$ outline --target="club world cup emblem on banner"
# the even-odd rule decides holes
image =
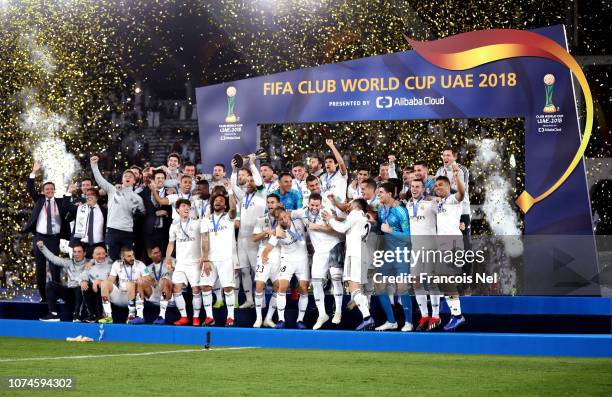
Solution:
[[[225,122],[232,123],[236,122],[237,118],[235,114],[234,115],[235,102],[236,88],[232,86],[229,86],[226,91],[227,97],[227,114],[225,120]]]
[[[554,86],[555,78],[553,74],[546,74],[543,79],[545,86],[545,106],[543,110],[544,113],[555,113],[557,109],[556,108],[552,101]]]

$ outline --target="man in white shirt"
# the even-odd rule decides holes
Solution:
[[[190,323],[187,316],[185,300],[182,294],[183,287],[189,284],[192,290],[192,301],[193,311],[192,326],[200,326],[200,312],[202,305],[202,296],[200,287],[201,251],[201,236],[199,220],[190,218],[191,208],[191,201],[181,198],[176,201],[175,206],[179,214],[179,220],[171,225],[169,233],[169,243],[166,252],[166,265],[172,272],[173,294],[176,306],[182,316],[173,325],[186,325]],[[171,256],[176,246],[176,260],[174,265]]]
[[[300,163],[294,163],[292,167],[291,173],[293,177],[292,182],[292,189],[297,191],[301,193],[303,203],[307,203],[310,192],[307,187],[306,179],[308,176],[304,164]]]
[[[291,212],[292,219],[300,220],[306,226],[314,251],[312,258],[311,275],[311,282],[313,286],[313,294],[319,314],[317,321],[313,329],[319,329],[330,319],[325,310],[323,283],[329,273],[332,282],[335,304],[335,311],[332,323],[338,325],[341,321],[344,288],[342,282],[342,267],[330,266],[336,255],[332,255],[332,251],[345,250],[338,235],[323,216],[323,212],[331,212],[331,208],[322,209],[322,198],[318,193],[312,193],[309,198],[308,207]],[[307,306],[309,296],[305,296],[305,305]]]
[[[363,321],[355,330],[368,330],[374,327],[374,321],[370,315],[368,297],[362,292],[363,286],[367,280],[368,252],[366,245],[367,236],[370,231],[370,225],[366,217],[367,203],[364,199],[358,198],[351,201],[349,216],[342,222],[338,221],[328,212],[323,212],[323,217],[335,231],[346,234],[346,250],[343,279],[348,283],[352,301],[354,301],[362,314]]]
[[[159,306],[159,313],[157,319],[152,323],[156,325],[164,325],[167,307],[173,295],[172,272],[171,268],[164,263],[162,251],[159,246],[154,246],[148,249],[148,253],[151,263],[148,267],[149,271],[154,279],[154,284],[144,288],[145,298],[152,303]]]
[[[236,211],[232,188],[228,189],[229,197],[219,194],[213,195],[212,199],[213,211],[209,217],[202,220],[201,225],[201,244],[202,266],[200,284],[203,288],[204,305],[206,313],[205,326],[211,326],[215,324],[212,307],[212,290],[218,280],[224,290],[227,312],[225,326],[230,327],[234,325],[234,308],[235,302],[234,287],[234,260],[233,256],[235,243],[235,225],[232,219],[235,217]]]
[[[360,166],[357,170],[357,175],[355,179],[353,179],[347,190],[347,199],[354,199],[361,198],[363,195],[361,187],[362,182],[369,178],[369,171],[366,167]]]
[[[267,163],[262,163],[260,167],[259,171],[263,181],[264,188],[266,195],[274,192],[279,189],[279,184],[275,177],[274,171],[271,165]]]
[[[452,163],[452,168],[453,178],[456,182],[457,189],[457,193],[451,195],[451,182],[449,178],[445,176],[437,176],[435,186],[435,192],[438,198],[437,211],[437,236],[440,251],[457,250],[463,250],[463,236],[460,226],[460,222],[462,211],[465,190],[465,186],[460,174],[460,168],[456,163]],[[453,284],[446,284],[441,286],[445,294],[446,301],[451,311],[451,318],[448,323],[444,326],[444,330],[451,331],[455,329],[466,321],[461,313],[461,309],[459,295],[457,291],[457,285]],[[437,273],[442,275],[447,274],[455,275],[461,272],[461,268],[457,267],[454,263],[446,265],[441,264],[440,269]]]
[[[275,246],[280,245],[280,251],[279,288],[278,287],[277,301],[278,321],[276,325],[277,329],[285,328],[286,293],[292,276],[295,275],[298,280],[299,285],[298,290],[301,295],[307,295],[310,276],[308,264],[308,255],[305,238],[306,234],[302,222],[294,222],[289,212],[285,211],[281,211],[278,216],[278,224],[276,228],[275,235],[271,237],[266,247],[262,253],[262,260],[265,264],[269,262],[269,255],[273,250]],[[297,325],[303,329],[303,314],[302,318],[298,317],[298,322],[302,322],[302,326]]]
[[[344,202],[346,198],[348,173],[348,172],[342,156],[335,146],[332,139],[326,139],[326,143],[332,151],[333,155],[329,155],[325,157],[325,167],[326,173],[320,176],[322,196],[327,196],[333,194],[337,201]]]
[[[440,325],[439,308],[441,295],[437,285],[431,283],[425,287],[419,282],[421,272],[429,276],[434,274],[435,262],[428,253],[432,253],[438,250],[437,237],[437,198],[427,195],[423,180],[414,178],[411,183],[410,198],[407,202],[406,207],[408,211],[410,222],[412,249],[414,253],[414,262],[411,266],[411,274],[417,277],[413,285],[417,303],[421,313],[421,318],[417,327],[416,331],[431,331]],[[428,294],[431,303],[432,314],[430,317],[428,306]]]
[[[170,194],[161,198],[153,183],[150,184],[149,188],[154,199],[158,204],[164,206],[168,205],[172,206],[173,210],[172,217],[174,223],[180,218],[176,205],[175,205],[179,199],[184,199],[190,201],[190,209],[189,218],[195,220],[199,218],[196,204],[197,196],[192,191],[192,178],[187,175],[183,175],[180,179],[180,188],[177,194]]]
[[[98,205],[99,195],[99,190],[95,188],[91,188],[86,193],[86,204],[71,204],[68,210],[70,218],[74,219],[74,227],[72,235],[71,242],[80,241],[85,249],[87,259],[91,258],[95,247],[104,245],[104,236],[106,220],[106,210]]]
[[[275,328],[276,324],[271,320],[276,309],[276,305],[278,289],[278,277],[280,257],[280,248],[274,247],[268,254],[268,261],[264,263],[262,258],[262,254],[267,245],[270,238],[276,234],[277,217],[281,209],[280,198],[274,194],[269,194],[266,199],[267,213],[257,219],[252,236],[252,241],[259,244],[255,273],[255,281],[256,285],[255,298],[256,320],[253,326],[255,328],[259,328],[263,325],[270,328]],[[270,300],[265,320],[262,321],[262,311],[265,301],[264,290],[268,280],[272,283],[273,289],[273,293]]]
[[[321,176],[325,171],[323,168],[323,160],[318,156],[312,156],[309,160],[309,173],[317,178]]]
[[[102,323],[113,323],[111,303],[120,306],[128,306],[129,311],[128,320],[128,324],[144,324],[144,319],[143,315],[144,305],[143,295],[139,291],[142,285],[153,282],[149,272],[144,263],[135,259],[134,250],[129,247],[123,247],[120,253],[121,259],[114,262],[111,268],[108,279],[103,282],[101,290],[103,311],[104,310],[105,315],[97,322]],[[118,285],[115,284],[118,279]]]
[[[238,308],[245,309],[254,307],[252,288],[252,279],[251,272],[256,273],[258,247],[258,243],[252,240],[253,231],[259,217],[263,216],[266,209],[266,197],[264,189],[262,185],[262,180],[256,167],[251,163],[251,168],[245,179],[245,194],[239,201],[238,211],[236,222],[239,228],[237,244],[237,248],[239,268],[235,272],[235,279],[236,291],[239,290],[241,281],[246,298],[246,302]]]

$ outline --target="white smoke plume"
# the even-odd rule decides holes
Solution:
[[[73,176],[79,169],[79,164],[74,155],[68,152],[65,143],[58,135],[61,131],[70,132],[75,129],[74,124],[67,116],[50,111],[39,104],[36,98],[36,90],[31,87],[23,89],[21,93],[23,101],[24,110],[21,116],[20,126],[22,130],[29,133],[30,139],[34,146],[32,150],[34,159],[42,161],[45,181],[52,181],[56,187],[56,195],[63,195],[71,181]],[[40,69],[45,75],[50,76],[57,70],[57,65],[48,47],[37,43],[38,39],[36,31],[20,37],[20,44],[29,50],[31,63]]]
[[[472,164],[473,167],[479,169],[484,178],[484,184],[483,189],[485,193],[485,200],[482,208],[486,216],[489,225],[493,232],[497,236],[503,236],[504,245],[506,253],[511,257],[516,257],[521,255],[523,251],[523,244],[519,237],[521,233],[517,214],[513,209],[511,204],[512,200],[511,196],[512,188],[511,183],[500,174],[501,164],[501,155],[496,149],[500,144],[494,139],[481,139],[483,140],[473,142],[477,148],[477,155]]]

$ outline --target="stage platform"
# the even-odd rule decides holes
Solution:
[[[149,343],[204,345],[207,332],[210,332],[211,346],[306,349],[434,353],[551,356],[600,357],[612,357],[612,335],[558,334],[465,333],[428,333],[368,332],[320,330],[282,330],[243,328],[154,326],[150,325],[132,326],[121,324],[103,325],[103,341]],[[82,335],[98,340],[100,329],[98,324],[58,322],[52,323],[28,320],[4,320],[0,321],[0,336],[60,339]]]
[[[468,320],[467,324],[459,329],[459,332],[537,333],[572,334],[610,334],[612,329],[612,297],[559,297],[537,296],[470,296],[461,298],[463,312]],[[47,309],[45,304],[19,301],[0,301],[0,318],[34,320],[46,315]],[[339,329],[352,330],[359,324],[361,317],[357,310],[350,311],[344,310],[343,320],[339,327],[327,323],[326,328],[335,330]],[[241,310],[236,309],[236,325],[240,327],[251,327],[255,319],[254,309]],[[297,315],[297,303],[288,298],[286,316],[288,327],[293,329]],[[317,314],[314,303],[311,298],[305,319],[306,324],[311,328],[316,320]],[[384,320],[378,299],[373,297],[371,311],[378,325]],[[158,310],[156,306],[145,304],[145,320],[151,324],[157,316]],[[72,321],[72,305],[60,304],[60,315],[63,321]],[[127,315],[127,309],[114,306],[113,315],[116,322],[125,322]],[[167,318],[170,323],[179,317],[176,308],[168,308]],[[226,315],[225,309],[215,310],[215,317],[218,323],[222,324]],[[404,319],[403,311],[400,305],[395,305],[396,317],[402,326]],[[447,320],[449,311],[443,299],[441,310],[443,320]],[[326,296],[327,313],[332,313],[333,297]],[[419,319],[418,306],[413,301],[413,324]],[[187,292],[186,299],[188,312],[190,313],[191,296]]]

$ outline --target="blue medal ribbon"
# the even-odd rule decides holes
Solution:
[[[225,214],[222,214],[219,218],[217,222],[215,222],[215,216],[216,215],[212,214],[212,217],[213,229],[216,234],[220,225],[221,220]]]
[[[413,217],[417,217],[418,210],[418,206],[421,201],[423,200],[424,196],[422,196],[418,199],[419,200],[415,202],[413,198]]]
[[[127,271],[127,267],[124,263],[123,265],[123,269],[127,279],[131,282],[133,277],[133,268],[134,267],[130,266],[131,269],[129,275]]]
[[[302,241],[302,237],[299,233],[295,227],[293,220],[291,220],[292,226],[292,227],[296,229],[296,231],[295,233],[291,228],[291,227],[286,231],[297,241]]]
[[[450,193],[438,204],[437,209],[438,207],[438,212],[441,212],[446,201],[451,195]]]
[[[331,176],[328,174],[326,174],[325,181],[325,189],[326,191],[329,190],[329,184],[330,182],[335,176],[338,172],[339,171],[335,171]]]
[[[161,278],[164,264],[163,265],[163,260],[160,264],[159,273],[158,275],[155,271],[155,264],[153,264],[153,273],[156,280],[158,283]]]
[[[188,230],[188,226],[191,220],[192,219],[188,219],[185,225],[186,225],[187,231],[183,227],[183,225],[181,221],[179,219],[179,225],[181,229],[181,230],[186,238],[190,238],[187,232]]]
[[[254,192],[250,194],[250,198],[249,196],[248,192],[245,197],[244,208],[247,209],[248,209],[255,196],[256,192]]]
[[[314,223],[315,225],[318,219],[318,216],[320,212],[320,211],[316,213],[314,219],[311,219],[311,213],[309,209],[306,212],[306,214],[308,221]]]

